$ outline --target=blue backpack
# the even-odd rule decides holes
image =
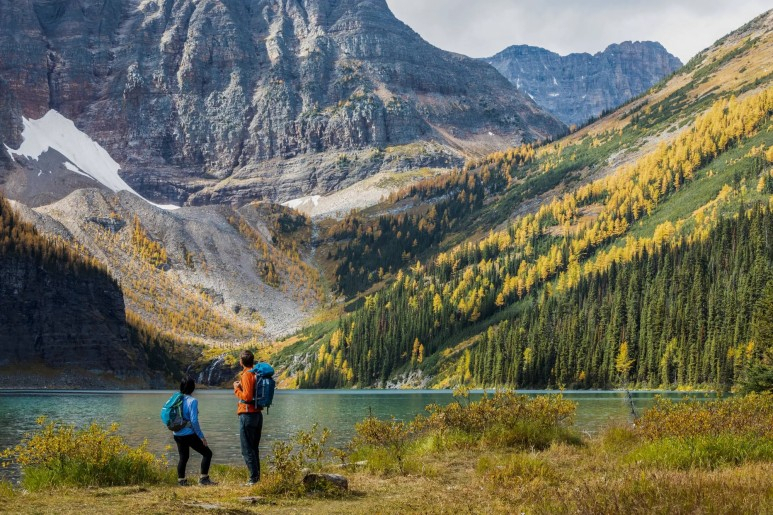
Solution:
[[[275,372],[272,366],[267,363],[258,363],[250,370],[254,374],[256,380],[254,393],[252,402],[244,401],[240,402],[254,405],[255,408],[264,408],[268,409],[272,404],[275,390],[275,380],[272,378]]]
[[[188,426],[191,423],[183,418],[183,409],[184,395],[178,392],[172,395],[164,405],[161,410],[160,416],[162,421],[169,430],[177,432]]]

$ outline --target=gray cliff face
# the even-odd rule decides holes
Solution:
[[[0,72],[27,117],[37,117],[54,107],[106,148],[122,167],[122,175],[134,188],[153,199],[195,203],[242,201],[260,196],[278,200],[335,189],[384,168],[382,154],[371,150],[433,140],[445,145],[444,165],[460,165],[463,151],[480,152],[558,134],[565,127],[519,92],[486,63],[435,49],[392,15],[384,0],[29,0],[0,0],[0,23],[13,23],[0,31]]]
[[[669,53],[661,44],[654,42],[625,42],[611,45],[605,50],[594,55],[583,53],[562,56],[541,48],[523,45],[510,47],[496,55],[485,60],[496,68],[522,92],[531,96],[537,103],[568,125],[580,125],[610,109],[620,105],[643,92],[682,66],[680,60]]]
[[[23,130],[21,116],[21,108],[15,96],[6,82],[0,77],[0,120],[4,121],[0,125],[0,169],[12,167],[13,162],[9,155],[5,150],[4,144],[11,148],[17,148],[21,142],[20,137]]]
[[[0,367],[39,366],[61,369],[72,368],[94,372],[106,372],[120,376],[139,376],[147,367],[145,355],[140,347],[130,342],[125,317],[123,296],[119,287],[107,274],[96,272],[77,274],[68,268],[41,264],[24,256],[7,254],[0,257]]]

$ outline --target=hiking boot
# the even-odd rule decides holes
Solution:
[[[244,484],[244,486],[250,487],[254,486],[258,484],[258,481],[249,480],[249,481]]]
[[[188,483],[186,478],[181,478],[179,479],[178,480],[178,486],[183,486],[181,487],[188,486]]]
[[[209,476],[204,476],[199,479],[199,485],[208,486],[213,485],[217,485],[217,483],[210,480]]]

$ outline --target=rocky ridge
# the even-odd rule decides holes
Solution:
[[[49,367],[64,368],[73,366],[94,371],[115,371],[119,373],[136,373],[145,368],[144,355],[141,350],[130,345],[125,319],[123,297],[117,284],[106,274],[90,274],[83,278],[69,273],[57,273],[32,263],[27,258],[0,257],[0,328],[0,366],[22,363],[39,363]]]
[[[138,192],[156,201],[195,204],[238,202],[261,197],[279,201],[341,188],[376,172],[414,166],[415,146],[435,141],[444,148],[432,161],[419,166],[457,167],[468,152],[482,152],[558,134],[565,127],[518,91],[485,63],[434,48],[394,17],[384,0],[263,0],[252,2],[229,0],[0,0],[0,19],[9,24],[0,31],[0,73],[7,86],[0,85],[0,105],[18,105],[23,115],[34,119],[55,108],[103,146],[121,165],[123,178]],[[389,161],[387,149],[405,149],[406,160]]]
[[[568,125],[582,125],[586,122],[646,91],[650,87],[682,66],[681,61],[669,53],[660,43],[647,41],[627,42],[609,45],[604,51],[593,55],[586,53],[576,53],[563,56],[542,48],[525,45],[512,46],[485,60],[496,68],[522,92],[528,94],[539,105]]]

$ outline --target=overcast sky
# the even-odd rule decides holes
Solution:
[[[630,40],[649,40],[661,42],[666,49],[686,63],[693,55],[773,6],[770,0],[386,0],[395,15],[435,46],[474,57],[488,57],[513,44],[527,44],[542,47],[563,55],[575,52],[599,52],[610,44]]]

